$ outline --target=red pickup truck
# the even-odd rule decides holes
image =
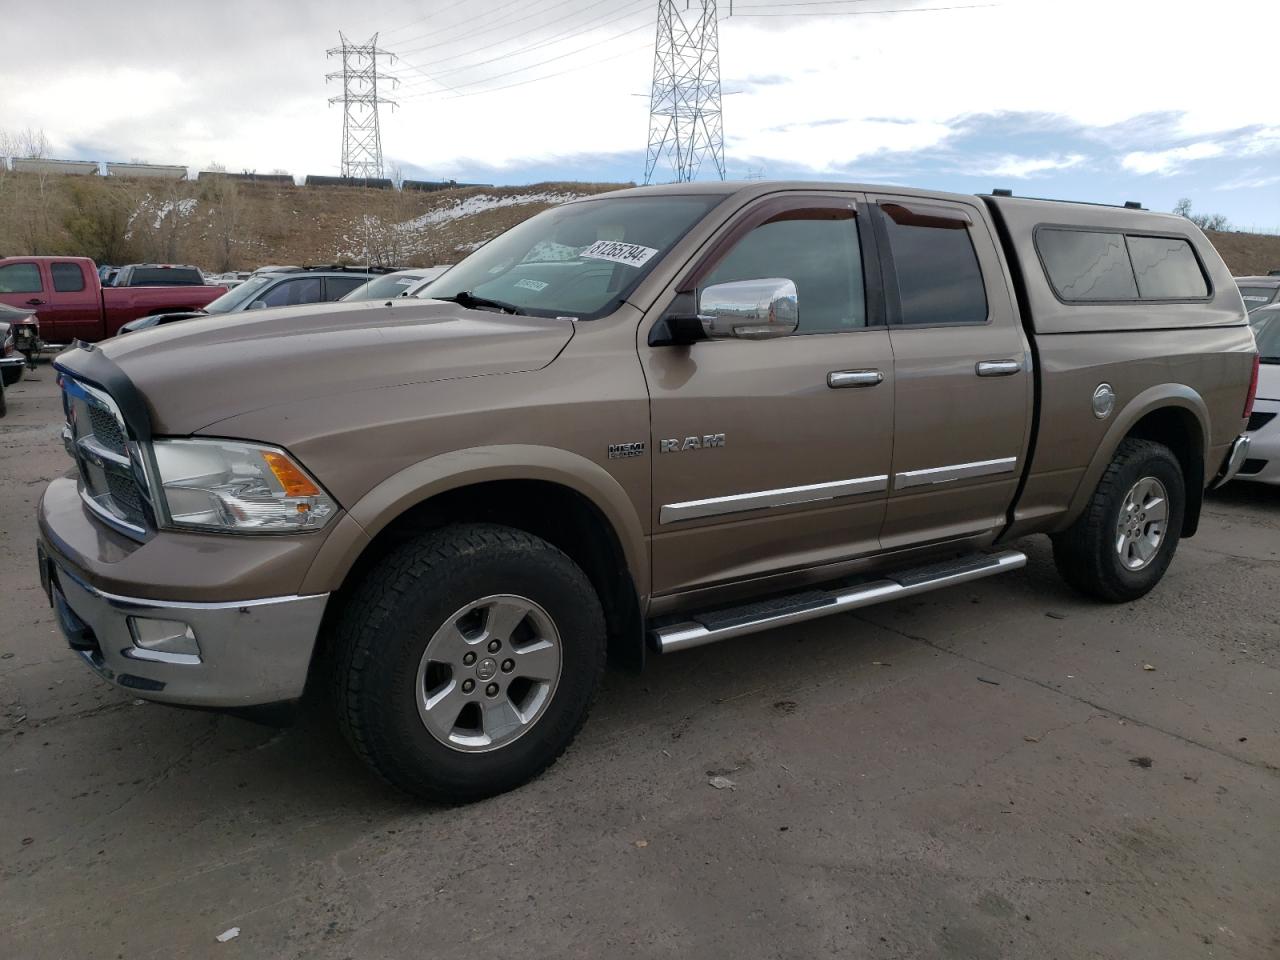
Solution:
[[[123,324],[143,316],[178,311],[200,309],[227,291],[227,287],[210,285],[102,288],[95,263],[90,258],[30,256],[0,259],[0,303],[15,307],[34,308],[41,325],[42,338],[46,344],[66,344],[74,340],[97,341],[114,335]]]

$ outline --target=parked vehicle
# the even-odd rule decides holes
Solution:
[[[158,286],[206,286],[205,276],[197,267],[188,265],[158,264],[134,264],[120,268],[113,281],[113,286],[119,287]]]
[[[1250,318],[1260,355],[1260,366],[1256,390],[1257,400],[1248,422],[1247,428],[1251,443],[1249,454],[1238,474],[1239,479],[1280,485],[1280,304],[1274,304],[1251,312]]]
[[[434,283],[432,297],[275,312],[130,337],[58,358],[78,479],[54,479],[39,505],[41,574],[65,634],[89,665],[136,697],[207,707],[243,707],[299,698],[309,678],[325,686],[353,748],[385,778],[416,795],[466,801],[516,787],[554,762],[583,723],[607,658],[636,669],[650,652],[669,653],[990,576],[1025,565],[1018,538],[1050,534],[1060,574],[1077,590],[1107,602],[1134,602],[1161,581],[1180,539],[1195,534],[1205,487],[1230,480],[1244,462],[1257,352],[1236,287],[1212,244],[1184,218],[1133,209],[808,182],[735,184],[702,182],[619,191],[553,207],[492,240]]]
[[[78,339],[91,343],[112,336],[125,322],[153,313],[201,308],[226,291],[222,286],[202,286],[102,288],[92,259],[70,257],[13,257],[0,259],[0,305],[35,308],[44,342],[64,345]]]
[[[410,296],[412,290],[420,288],[436,276],[443,272],[442,268],[431,267],[395,271],[372,279],[342,297],[343,301],[361,301],[384,300],[400,296]]]
[[[14,327],[4,319],[4,313],[0,310],[0,416],[4,413],[3,389],[12,385],[20,380],[26,365],[26,359],[17,347]]]
[[[423,269],[425,273],[424,278],[408,290],[407,296],[423,298],[427,296],[426,292],[428,287],[436,280],[447,272],[452,267],[448,265],[438,265]]]
[[[1238,277],[1234,279],[1238,286],[1247,310],[1251,312],[1275,302],[1280,290],[1280,277],[1269,275],[1267,276]]]
[[[43,347],[40,332],[39,322],[33,308],[17,308],[0,303],[0,323],[6,324],[13,336],[14,347],[16,351],[24,356],[27,362],[27,366],[33,369]]]
[[[123,325],[119,332],[123,334],[199,317],[275,307],[294,306],[333,302],[365,284],[374,275],[368,271],[335,267],[311,267],[279,274],[262,273],[256,274],[207,305],[204,309],[152,314]]]

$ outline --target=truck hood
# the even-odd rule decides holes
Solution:
[[[133,333],[98,344],[96,349],[115,364],[147,401],[154,434],[188,434],[229,417],[275,405],[406,384],[536,370],[552,362],[574,334],[572,320],[516,316],[468,309],[440,301],[405,300],[332,304],[306,310],[290,308],[204,317]]]

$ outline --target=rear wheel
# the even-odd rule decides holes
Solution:
[[[481,524],[446,527],[417,539],[388,555],[370,571],[340,616],[336,636],[335,688],[340,722],[359,755],[391,783],[422,798],[467,802],[508,790],[533,778],[558,758],[584,722],[605,663],[605,627],[600,602],[584,573],[564,554],[544,540],[511,528]]]
[[[1185,482],[1179,461],[1167,447],[1152,441],[1129,438],[1122,442],[1084,512],[1069,529],[1053,538],[1055,563],[1063,579],[1080,592],[1112,603],[1134,600],[1148,593],[1165,574],[1179,541],[1185,507]]]

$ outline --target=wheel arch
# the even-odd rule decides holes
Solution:
[[[570,452],[530,444],[464,449],[425,460],[392,475],[347,509],[350,524],[342,524],[326,542],[305,577],[303,592],[333,591],[340,607],[344,591],[351,589],[368,567],[403,539],[449,523],[470,521],[499,523],[527,531],[557,546],[582,567],[603,601],[609,632],[609,657],[623,666],[638,670],[644,659],[643,604],[649,587],[647,547],[639,516],[622,486],[601,466]]]
[[[1186,503],[1182,533],[1183,538],[1193,536],[1198,526],[1206,481],[1205,467],[1210,419],[1207,405],[1196,391],[1184,384],[1161,384],[1149,388],[1131,399],[1118,413],[1107,430],[1077,488],[1065,517],[1056,529],[1065,529],[1081,515],[1121,442],[1130,437],[1157,441],[1170,448],[1180,462],[1186,482]]]

